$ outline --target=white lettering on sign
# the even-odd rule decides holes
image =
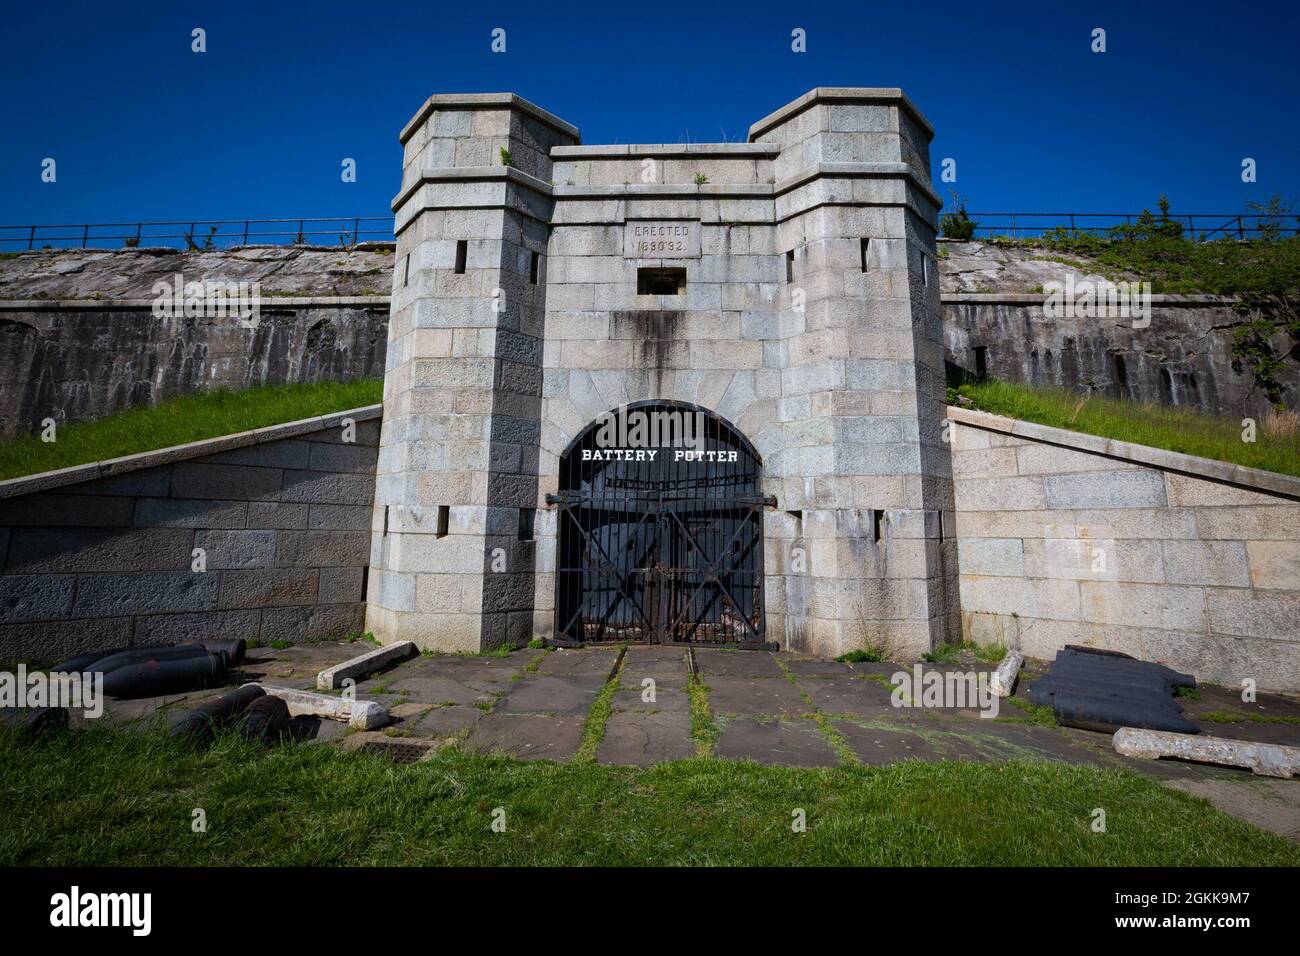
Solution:
[[[679,450],[674,453],[674,461],[738,462],[738,452],[734,450]]]
[[[663,259],[696,258],[701,257],[701,226],[699,221],[673,220],[630,220],[625,224],[624,243],[624,258]]]
[[[654,461],[658,450],[636,449],[604,449],[598,448],[594,449],[584,448],[582,454],[582,461]]]

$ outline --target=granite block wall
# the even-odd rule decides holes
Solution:
[[[0,661],[34,660],[47,663],[99,648],[154,645],[213,637],[299,642],[357,634],[363,629],[379,419],[378,406],[355,411],[91,466],[0,483]]]
[[[1026,655],[1050,660],[1065,644],[1093,645],[1168,664],[1205,680],[1236,686],[1249,677],[1261,689],[1300,690],[1300,479],[950,408],[963,633],[969,639],[1021,648]]]

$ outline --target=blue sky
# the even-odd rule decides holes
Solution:
[[[311,3],[31,3],[0,0],[0,137],[0,224],[170,219],[386,214],[401,173],[397,131],[431,92],[514,91],[580,127],[586,143],[742,140],[752,122],[816,85],[902,86],[936,127],[931,159],[956,158],[959,191],[976,210],[1128,212],[1152,205],[1163,191],[1177,212],[1235,212],[1278,191],[1300,200],[1297,37],[1300,5],[1293,3],[935,3],[563,4]],[[1107,29],[1107,53],[1090,53],[1092,28]],[[1242,157],[1258,161],[1258,182],[1241,182]],[[204,27],[209,51],[191,53],[190,31]],[[807,30],[808,53],[790,52],[790,32]],[[342,158],[357,160],[358,182],[340,181]],[[58,182],[41,183],[41,161],[56,158]],[[490,32],[506,29],[507,53],[490,52]]]

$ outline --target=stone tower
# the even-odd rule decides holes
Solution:
[[[939,201],[929,181],[929,125],[900,90],[816,89],[753,125],[748,143],[581,146],[576,128],[511,94],[434,96],[401,133],[406,152],[402,188],[394,204],[398,240],[374,523],[368,625],[383,642],[405,639],[444,650],[477,650],[557,635],[557,563],[557,499],[564,456],[598,416],[630,403],[688,403],[738,431],[762,461],[762,597],[753,609],[770,643],[831,655],[880,639],[915,654],[959,632],[950,460],[943,432],[944,378],[935,230]],[[637,237],[673,235],[668,246]]]

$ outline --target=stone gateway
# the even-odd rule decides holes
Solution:
[[[511,93],[431,96],[400,135],[405,151],[402,188],[395,201],[397,245],[366,624],[383,643],[409,639],[426,648],[472,652],[533,639],[765,644],[832,655],[882,637],[900,654],[918,654],[960,634],[950,449],[944,443],[943,337],[935,243],[938,198],[930,182],[930,124],[899,89],[815,89],[754,124],[747,143],[582,146],[577,128]],[[598,443],[599,422],[627,408],[701,413],[705,441],[696,444]]]

